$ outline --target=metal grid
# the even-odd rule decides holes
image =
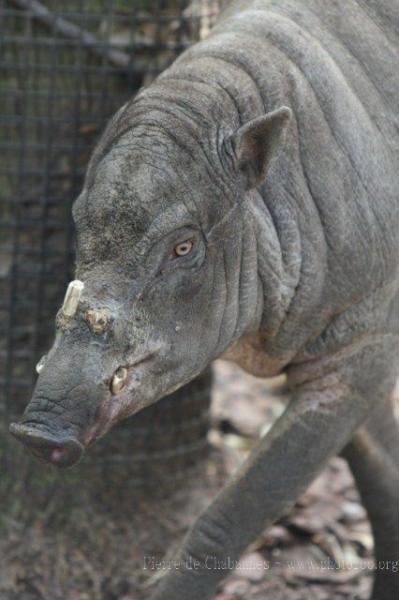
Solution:
[[[60,304],[67,283],[73,276],[74,254],[74,237],[71,219],[71,204],[79,192],[85,168],[93,146],[110,115],[143,85],[147,85],[158,73],[168,66],[181,51],[195,40],[206,35],[218,11],[215,0],[103,0],[48,0],[44,3],[33,0],[0,0],[0,381],[0,420],[3,426],[24,408],[35,380],[34,365],[51,343],[55,313]],[[204,444],[209,396],[209,382],[179,393],[179,404],[168,399],[125,427],[128,452],[135,452],[135,461],[168,457],[166,449],[175,456],[195,454]],[[122,461],[124,452],[114,449],[106,454]],[[149,440],[155,425],[158,429],[157,444]]]

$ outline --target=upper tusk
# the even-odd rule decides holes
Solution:
[[[77,280],[75,280],[69,283],[61,310],[62,314],[67,317],[73,317],[76,313],[84,287],[84,282]]]
[[[43,355],[37,364],[36,366],[36,370],[37,374],[40,374],[43,369],[47,359],[47,355]]]

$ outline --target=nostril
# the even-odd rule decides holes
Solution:
[[[28,424],[10,424],[10,432],[30,450],[35,457],[59,467],[67,467],[75,465],[80,459],[84,452],[83,446],[76,438],[68,437],[58,436],[44,429]]]
[[[65,462],[66,459],[69,451],[68,448],[55,448],[55,449],[51,451],[50,457],[50,461],[54,464],[59,464]]]

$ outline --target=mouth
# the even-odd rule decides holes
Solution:
[[[139,401],[140,393],[138,393],[145,371],[153,361],[157,354],[156,352],[152,352],[130,363],[124,363],[125,366],[120,366],[114,373],[113,377],[108,382],[108,387],[110,392],[102,401],[96,420],[86,431],[82,439],[86,449],[92,446],[98,439],[102,437],[118,422],[139,411],[146,406]],[[134,406],[132,406],[132,395],[135,399]]]
[[[42,462],[53,465],[60,468],[67,468],[76,465],[81,459],[84,453],[84,447],[76,438],[66,435],[57,435],[44,426],[36,423],[12,423],[9,429],[10,433],[30,450],[32,454]]]
[[[111,379],[104,383],[108,389],[108,394],[105,388],[98,399],[98,407],[95,419],[87,428],[85,432],[77,433],[69,422],[61,419],[56,421],[46,413],[39,417],[29,413],[29,405],[21,422],[11,424],[9,428],[10,433],[19,441],[40,461],[61,468],[68,468],[77,464],[82,458],[86,449],[102,436],[116,423],[131,413],[131,396],[139,386],[143,376],[142,369],[146,369],[148,364],[154,359],[156,352],[150,352],[117,369]]]
[[[138,380],[138,377],[140,373],[139,368],[152,362],[156,355],[156,352],[151,352],[139,358],[132,363],[125,363],[118,367],[113,376],[109,382],[109,387],[112,395],[117,396],[131,389],[132,383]]]

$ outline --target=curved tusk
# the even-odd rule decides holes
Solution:
[[[76,313],[80,300],[84,287],[84,282],[77,280],[75,280],[69,283],[61,310],[63,315],[70,318],[74,316]]]

